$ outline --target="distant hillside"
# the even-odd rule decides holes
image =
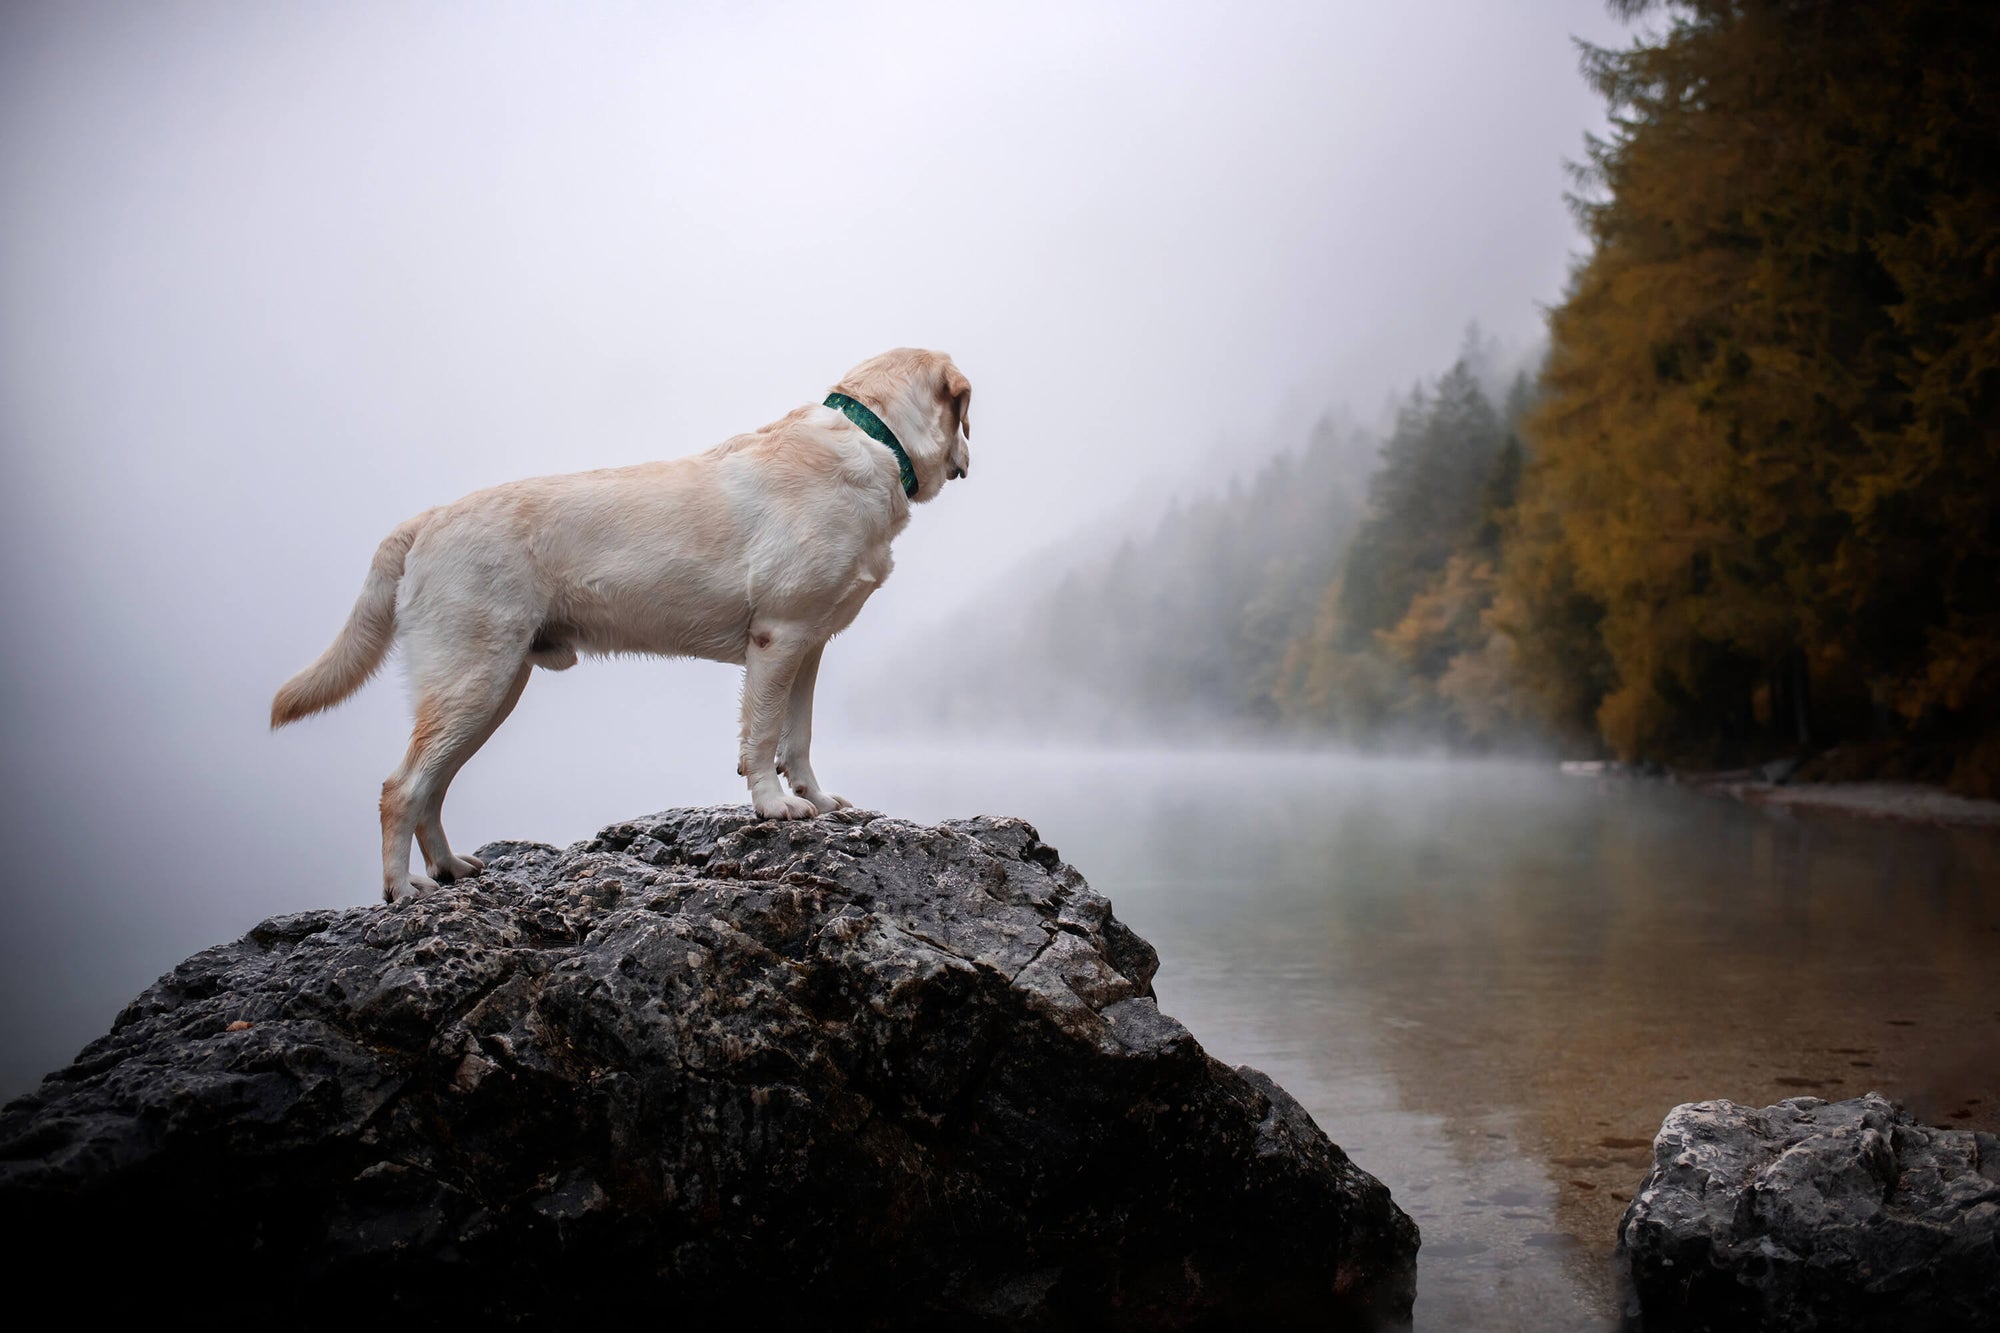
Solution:
[[[1397,631],[1419,595],[1444,580],[1453,596],[1490,596],[1492,551],[1521,455],[1465,359],[1450,374],[1406,401],[1388,438],[1322,421],[1302,444],[1218,493],[1173,505],[1150,532],[1103,556],[1029,575],[1000,600],[967,612],[926,645],[925,715],[963,726],[1095,738],[1310,732],[1362,743],[1394,733],[1465,742],[1476,731],[1452,723],[1434,682],[1466,649],[1484,646],[1475,606],[1471,624]],[[1470,589],[1454,558],[1465,552],[1485,553]]]

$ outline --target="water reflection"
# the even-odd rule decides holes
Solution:
[[[1839,1098],[1878,1088],[1936,1123],[2000,1128],[2000,835],[1766,814],[1659,783],[1576,781],[1530,766],[1227,756],[1024,756],[864,765],[869,800],[925,818],[982,809],[1027,814],[1161,951],[1160,1000],[1221,1058],[1262,1067],[1299,1096],[1329,1133],[1389,1186],[1424,1229],[1417,1318],[1420,1330],[1607,1327],[1614,1312],[1608,1261],[1617,1219],[1647,1163],[1649,1139],[1670,1105],[1714,1096],[1762,1104],[1803,1093]]]

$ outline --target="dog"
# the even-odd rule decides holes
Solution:
[[[944,352],[897,348],[854,367],[825,400],[689,458],[509,482],[402,522],[379,546],[352,614],[330,648],[278,690],[270,712],[273,729],[333,707],[360,689],[379,669],[393,642],[401,641],[416,706],[408,753],[381,788],[384,896],[390,902],[482,871],[479,859],[452,853],[440,821],[449,782],[516,707],[532,669],[566,670],[583,654],[637,653],[709,659],[745,667],[738,764],[760,818],[801,820],[851,805],[822,786],[811,763],[813,693],[823,650],[891,574],[891,541],[908,524],[911,509],[969,473],[970,382]],[[411,836],[422,851],[426,875],[409,870]]]

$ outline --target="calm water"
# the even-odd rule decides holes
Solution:
[[[1441,1332],[1604,1328],[1615,1313],[1609,1266],[1617,1218],[1646,1167],[1650,1137],[1673,1104],[1720,1096],[1763,1105],[1785,1096],[1885,1091],[1935,1123],[2000,1127],[2000,835],[1772,815],[1661,784],[1564,779],[1544,767],[1234,754],[862,753],[829,740],[818,765],[837,791],[913,820],[992,812],[1028,817],[1161,953],[1158,997],[1217,1057],[1270,1072],[1422,1226],[1417,1328]],[[280,911],[376,900],[374,785],[402,743],[392,698],[380,706],[381,764],[333,726],[240,748],[268,775],[255,784],[155,781],[213,739],[163,753],[154,765],[87,774],[103,836],[66,837],[60,818],[20,830],[1,1023],[8,1096],[72,1054],[133,994],[183,956]],[[659,740],[652,727],[570,732],[550,706],[502,734],[455,788],[448,823],[461,846],[506,836],[568,843],[616,819],[677,803],[743,799],[729,767],[733,703],[720,701],[708,735]],[[217,827],[250,840],[218,863]]]
[[[1416,1325],[1421,1330],[1599,1328],[1616,1315],[1609,1264],[1617,1220],[1649,1161],[1649,1141],[1671,1105],[1720,1096],[1762,1105],[1787,1096],[1887,1092],[1937,1124],[2000,1126],[2000,836],[1771,814],[1660,783],[1581,780],[1526,766],[1165,754],[1108,758],[1033,755],[842,767],[855,796],[924,818],[975,810],[1026,814],[1160,952],[1159,1001],[1221,1059],[1261,1067],[1300,1098],[1327,1133],[1388,1186],[1423,1229]]]

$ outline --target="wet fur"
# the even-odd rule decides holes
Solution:
[[[533,667],[566,670],[583,654],[632,653],[702,657],[746,668],[738,765],[761,817],[805,818],[850,804],[821,786],[810,757],[813,690],[824,644],[849,624],[891,571],[890,543],[908,522],[910,509],[969,471],[969,383],[944,353],[900,348],[859,365],[834,387],[874,410],[908,451],[920,486],[906,499],[894,455],[832,408],[811,406],[689,458],[515,482],[485,490],[403,522],[381,543],[349,620],[325,654],[280,689],[271,708],[274,728],[334,706],[356,691],[377,671],[394,641],[403,645],[416,706],[409,750],[382,790],[384,895],[388,900],[481,870],[478,860],[452,854],[441,826],[441,805],[453,776],[511,713]],[[423,853],[426,876],[407,868],[412,835]]]

